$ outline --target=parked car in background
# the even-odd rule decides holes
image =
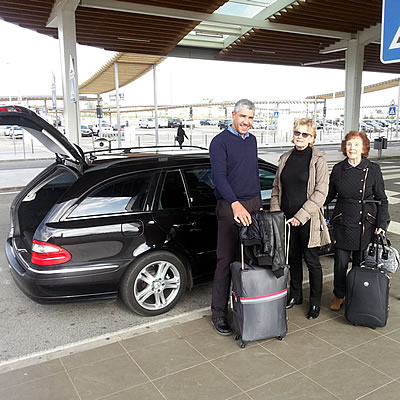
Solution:
[[[23,130],[20,126],[16,125],[14,125],[9,129],[9,133],[7,136],[11,139],[23,139]]]
[[[112,127],[114,132],[118,132],[118,125],[113,125]],[[126,125],[122,124],[120,126],[120,131],[123,132],[125,131],[125,126]]]
[[[171,128],[176,128],[180,125],[182,124],[182,120],[178,118],[172,118],[168,120],[168,127]]]
[[[6,252],[12,276],[21,290],[34,301],[45,302],[82,301],[97,299],[115,299],[118,295],[127,307],[138,314],[150,316],[164,313],[173,308],[188,288],[213,277],[216,257],[217,223],[215,213],[216,204],[209,155],[205,148],[192,154],[183,154],[174,147],[155,147],[146,149],[102,149],[84,154],[78,146],[70,143],[64,135],[33,112],[23,107],[0,107],[0,125],[19,125],[25,127],[38,140],[56,155],[54,163],[46,168],[15,197],[11,207],[11,230],[6,243]],[[267,210],[277,167],[260,159],[259,164],[262,203]]]
[[[232,124],[232,120],[230,119],[221,119],[223,120],[219,120],[218,125],[219,129],[224,129],[231,125]]]
[[[363,120],[364,124],[365,124],[372,127],[372,131],[374,132],[378,132],[379,133],[384,131],[384,129],[380,124],[373,120]]]
[[[264,129],[266,126],[266,121],[262,119],[254,119],[253,121],[252,128],[255,129]]]
[[[184,120],[182,123],[183,127],[188,128],[195,128],[196,125],[194,120]]]
[[[155,125],[154,118],[150,117],[144,117],[146,118],[141,118],[139,121],[139,128],[145,128],[145,129],[153,127],[154,129]]]
[[[84,137],[91,137],[93,134],[92,130],[86,125],[81,125],[81,136]]]
[[[4,136],[10,136],[12,132],[12,128],[14,128],[10,125],[3,127],[3,130]]]
[[[375,131],[374,130],[373,126],[370,125],[364,122],[360,122],[359,124],[359,128],[362,132],[363,131],[367,133],[371,133]]]
[[[212,125],[212,120],[210,119],[201,119],[200,121],[200,125],[203,126],[208,126]]]

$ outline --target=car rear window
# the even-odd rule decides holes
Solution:
[[[128,178],[120,179],[107,184],[89,194],[72,212],[68,218],[93,216],[143,211],[149,191],[150,186],[155,174],[151,172],[146,173],[139,173],[132,175]]]

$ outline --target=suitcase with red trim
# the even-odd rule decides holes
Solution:
[[[288,330],[286,309],[287,287],[289,269],[285,266],[283,276],[277,278],[271,269],[261,267],[251,264],[247,264],[238,261],[231,264],[232,285],[231,302],[232,326],[236,340],[241,339],[240,347],[244,348],[247,342],[275,337],[281,340],[286,336]],[[243,259],[243,245],[242,247],[242,261]]]

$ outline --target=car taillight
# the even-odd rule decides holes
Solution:
[[[22,112],[22,111],[19,107],[11,106],[6,106],[4,107],[0,107],[0,112]]]
[[[33,264],[44,266],[48,266],[60,264],[67,262],[71,259],[71,254],[64,249],[58,246],[44,242],[33,240],[32,245],[32,255],[31,260]]]

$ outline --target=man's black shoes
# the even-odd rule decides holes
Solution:
[[[320,311],[320,307],[319,306],[311,305],[310,306],[307,316],[308,319],[316,319],[319,315]]]
[[[212,318],[211,321],[217,333],[224,336],[227,336],[232,334],[232,331],[230,327],[225,318],[221,317],[219,318]]]
[[[303,303],[303,299],[301,298],[297,300],[293,297],[291,298],[289,298],[287,302],[286,309],[290,309],[295,305],[301,305]]]

